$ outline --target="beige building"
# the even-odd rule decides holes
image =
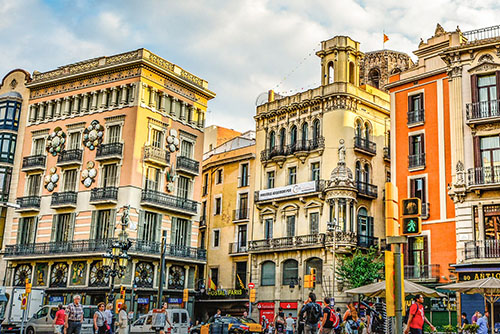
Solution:
[[[321,86],[304,92],[274,100],[272,92],[268,102],[257,107],[256,122],[256,150],[260,159],[256,162],[255,183],[255,206],[252,232],[249,244],[251,279],[257,286],[257,307],[253,313],[254,319],[271,318],[279,305],[296,315],[309,290],[304,288],[303,277],[314,267],[317,272],[317,283],[314,290],[318,298],[333,296],[342,304],[348,300],[343,293],[344,283],[334,279],[334,268],[340,259],[339,254],[350,253],[357,248],[377,247],[384,234],[383,185],[390,176],[390,156],[388,140],[390,126],[388,94],[368,85],[360,85],[360,68],[364,58],[357,42],[346,36],[338,36],[322,42],[322,49],[316,53],[321,59]],[[328,229],[328,222],[337,222],[333,231]],[[368,72],[367,63],[362,66]]]

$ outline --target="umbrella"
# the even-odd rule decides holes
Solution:
[[[500,279],[492,277],[481,279],[462,282],[445,285],[440,288],[452,290],[463,293],[470,294],[474,294],[478,293],[483,295],[486,300],[490,302],[491,308],[491,313],[490,317],[491,321],[491,328],[494,329],[494,303],[500,299]]]
[[[385,298],[386,294],[385,293],[386,285],[385,281],[382,281],[374,283],[345,291],[346,293],[351,294],[360,294],[365,295],[369,297],[374,297]],[[445,297],[447,296],[434,290],[407,280],[404,280],[404,289],[405,295],[412,295],[421,294],[427,297]]]

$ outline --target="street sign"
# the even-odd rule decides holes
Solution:
[[[21,308],[22,310],[26,310],[27,308],[27,301],[28,299],[26,294],[23,294],[21,304]]]
[[[255,288],[255,284],[251,282],[249,283],[248,284],[248,288],[250,289],[254,289]]]
[[[124,299],[117,299],[116,302],[116,308],[115,312],[118,314],[122,305],[126,302],[125,301]]]

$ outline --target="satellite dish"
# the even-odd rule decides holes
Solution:
[[[268,102],[268,92],[264,92],[260,94],[257,97],[255,102],[256,106],[259,106],[264,104]]]

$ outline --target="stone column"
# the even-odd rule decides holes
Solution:
[[[88,112],[89,106],[89,95],[88,93],[84,93],[82,96],[82,105],[81,112],[84,113]]]
[[[171,101],[170,112],[171,115],[175,115],[175,104],[178,100],[177,98],[173,97],[171,97]]]
[[[64,103],[63,116],[68,116],[70,113],[70,97],[64,97]]]
[[[339,216],[339,202],[338,198],[334,198],[334,210],[335,216],[334,216],[338,224],[340,225]],[[346,226],[346,230],[348,230],[347,225]]]
[[[36,119],[36,106],[37,105],[33,104],[29,106],[29,122],[34,122]]]
[[[54,101],[56,101],[55,116],[55,117],[59,117],[61,116],[62,102],[61,98],[59,98]]]
[[[197,109],[197,123],[198,127],[202,128],[202,117],[203,113],[202,113],[201,109],[197,108],[196,111]]]
[[[351,214],[350,205],[352,201],[352,199],[346,199],[346,226],[351,226]]]
[[[42,121],[44,120],[45,108],[45,103],[41,102],[43,103],[38,103],[38,108],[37,121]]]
[[[122,85],[120,86],[121,90],[121,94],[120,105],[122,105],[126,104],[127,96],[127,87],[126,85]]]
[[[149,86],[147,84],[143,83],[142,85],[141,94],[141,104],[144,103],[145,105],[146,101],[146,91],[147,91]]]
[[[97,108],[98,99],[99,93],[96,91],[92,91],[91,94],[91,105],[90,109],[92,110],[96,110]]]
[[[117,106],[118,102],[117,100],[117,96],[118,90],[117,92],[117,87],[112,87],[111,90],[111,101],[110,106]]]
[[[450,121],[451,153],[452,179],[455,180],[456,176],[456,169],[455,167],[459,161],[464,162],[464,140],[462,104],[463,99],[462,94],[462,66],[457,66],[448,70],[449,82]]]
[[[106,108],[107,106],[107,98],[108,94],[107,89],[103,89],[101,90],[102,94],[102,98],[100,107],[102,108]]]
[[[193,124],[194,122],[193,117],[194,111],[193,113],[194,107],[192,106],[188,106],[187,111],[187,121],[189,124]]]
[[[72,108],[71,114],[78,114],[78,109],[80,101],[80,97],[81,96],[78,95],[74,96],[74,100]]]
[[[161,94],[161,98],[160,111],[165,112],[165,109],[167,101],[167,96],[168,96],[167,94],[162,92]]]
[[[189,266],[185,265],[184,267],[183,265],[185,272],[184,289],[187,289],[188,287],[189,270]]]
[[[483,205],[484,204],[480,203],[478,205],[478,220],[479,236],[479,240],[483,241],[484,239],[485,241],[484,224],[484,218]],[[472,226],[473,234],[475,234],[475,231],[474,222],[472,222]]]
[[[185,120],[186,118],[186,107],[187,103],[183,101],[181,101],[181,105],[180,118],[181,120]]]
[[[164,288],[167,288],[168,290],[168,283],[170,268],[172,265],[171,263],[167,263],[166,265],[164,277],[165,277],[165,283]]]
[[[134,83],[130,84],[129,90],[130,88],[131,90],[131,92],[128,103],[131,104],[135,101],[136,93],[136,85],[137,84]]]
[[[157,89],[152,87],[150,87],[149,92],[150,90],[149,103],[149,107],[156,107],[156,99]]]

